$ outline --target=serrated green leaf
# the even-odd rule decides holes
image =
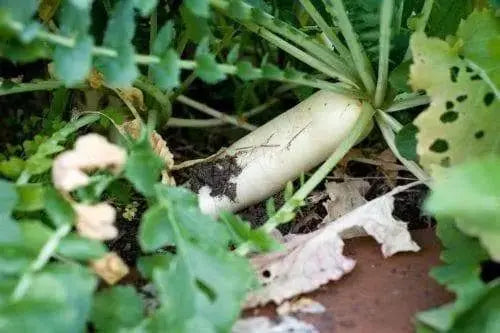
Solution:
[[[252,249],[265,252],[273,250],[277,250],[282,248],[279,243],[277,243],[273,237],[261,229],[252,229],[249,223],[244,221],[238,216],[228,212],[222,212],[219,217],[219,218],[226,226],[229,231],[230,231],[232,240],[236,246],[246,243],[248,243]]]
[[[93,39],[90,37],[83,37],[78,39],[74,47],[70,48],[62,46],[57,46],[54,51],[53,55],[55,72],[58,77],[61,78],[65,85],[69,87],[73,86],[84,81],[91,68],[92,60],[92,55]]]
[[[156,65],[152,65],[153,75],[153,79],[156,84],[161,88],[167,90],[177,87],[180,83],[180,78],[181,70],[180,66],[179,57],[174,49],[169,49],[163,57],[160,63]]]
[[[411,40],[411,46],[414,57],[414,63],[411,68],[411,84],[414,89],[424,89],[431,98],[431,106],[417,117],[414,123],[419,129],[417,136],[418,143],[417,148],[420,163],[427,169],[433,172],[434,177],[444,172],[446,167],[459,164],[471,159],[493,153],[500,153],[500,141],[496,138],[500,130],[500,123],[494,110],[500,109],[500,99],[496,98],[490,86],[482,80],[467,64],[465,60],[460,59],[456,49],[452,49],[446,42],[433,38],[429,38],[422,34],[414,34]]]
[[[31,20],[35,13],[38,7],[38,0],[24,0],[21,6],[18,0],[0,0],[0,8],[7,10],[10,17],[10,19],[17,21],[24,24]]]
[[[188,9],[183,5],[181,8],[181,15],[184,22],[187,34],[189,38],[195,42],[199,42],[205,37],[210,35],[210,28],[208,24],[208,20],[205,18],[196,16]]]
[[[94,260],[101,258],[107,253],[107,249],[101,242],[83,237],[76,234],[70,234],[61,240],[57,248],[57,253],[67,258],[83,261]]]
[[[414,161],[418,161],[418,157],[416,149],[417,145],[417,141],[416,136],[418,132],[418,128],[411,123],[409,123],[396,133],[395,140],[396,146],[401,156],[408,160]]]
[[[132,286],[117,286],[97,293],[94,299],[92,310],[92,321],[99,332],[115,333],[122,332],[126,329],[130,329],[137,325],[143,318],[143,303],[142,299]]]
[[[175,33],[174,22],[170,20],[161,28],[153,44],[152,50],[153,54],[157,55],[157,56],[161,57],[165,56],[165,54],[171,50],[171,46],[173,41],[175,37]]]
[[[54,226],[59,226],[70,223],[73,224],[75,219],[75,214],[71,205],[58,191],[51,187],[46,189],[45,194],[45,210],[50,219]]]
[[[253,66],[250,62],[246,61],[242,61],[242,62],[237,63],[237,70],[236,75],[241,79],[245,81],[254,80],[259,78],[262,76],[259,70],[253,67]]]
[[[500,262],[500,158],[493,157],[487,159],[475,161],[452,168],[446,178],[437,181],[425,206],[427,210],[436,215],[456,218],[456,224],[465,233],[479,238],[482,244],[488,251],[493,260]]]
[[[197,16],[206,17],[210,16],[209,15],[209,1],[207,0],[185,0],[184,3],[186,7],[187,8],[194,14]]]
[[[281,69],[276,66],[268,64],[262,67],[262,74],[263,78],[269,79],[273,79],[278,80],[283,78],[284,77],[284,73]]]
[[[171,226],[168,222],[168,212],[167,208],[161,205],[155,205],[147,210],[143,215],[141,224],[139,230],[139,242],[143,251],[150,252],[162,247],[175,244],[173,232]]]
[[[210,54],[201,54],[196,57],[196,74],[204,81],[210,84],[213,84],[225,79],[226,77],[225,73],[219,68],[214,55]]]
[[[476,65],[481,68],[488,77],[493,89],[497,95],[497,99],[500,99],[500,69],[498,65],[500,62],[500,53],[499,49],[500,41],[500,18],[491,11],[486,9],[482,11],[476,10],[466,19],[461,22],[456,35],[463,40],[463,46],[462,53],[466,58]]]
[[[132,40],[135,31],[134,8],[132,0],[126,0],[117,2],[114,8],[105,33],[104,40],[104,45],[114,49],[118,55],[116,58],[106,57],[98,57],[96,61],[96,65],[100,71],[104,74],[107,82],[112,86],[120,87],[129,85],[135,80],[138,75],[138,70],[134,60],[135,50],[132,44]]]
[[[18,200],[18,195],[14,184],[0,179],[0,227],[2,231],[0,234],[0,245],[14,244],[19,243],[22,239],[21,232],[16,222],[12,219],[11,215],[14,208]]]
[[[16,186],[18,196],[18,200],[15,209],[21,211],[34,211],[43,209],[45,205],[45,189],[43,185],[39,183],[28,184],[20,185]]]
[[[152,196],[154,193],[154,185],[160,177],[161,171],[164,167],[164,163],[160,157],[154,152],[151,146],[146,129],[144,128],[140,138],[132,144],[125,167],[125,176],[134,186],[136,190],[146,196]]]

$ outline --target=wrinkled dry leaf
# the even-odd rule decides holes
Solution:
[[[105,281],[109,284],[112,285],[120,280],[129,273],[129,268],[117,254],[113,252],[110,252],[103,257],[90,263],[91,268],[95,271],[95,273],[101,277]]]
[[[245,307],[252,307],[265,304],[270,301],[280,304],[284,300],[303,293],[312,291],[331,280],[337,280],[354,268],[355,261],[342,255],[344,243],[341,237],[347,237],[352,229],[361,227],[382,245],[382,252],[385,258],[401,251],[419,251],[419,246],[411,239],[406,223],[394,219],[392,215],[394,200],[393,196],[385,195],[369,202],[335,221],[312,233],[301,235],[288,235],[284,244],[285,250],[280,252],[255,256],[251,261],[259,276],[262,287],[249,294]]]
[[[126,159],[126,151],[120,147],[110,143],[103,137],[97,134],[88,134],[77,138],[74,149],[66,151],[58,155],[54,160],[52,171],[53,182],[56,188],[64,192],[70,192],[82,186],[88,185],[90,179],[85,171],[108,168],[112,171],[116,173],[120,171],[125,163]]]
[[[258,317],[251,317],[238,320],[233,327],[232,333],[319,333],[319,331],[312,325],[290,316],[283,316],[279,322],[275,322],[266,317],[260,316]]]
[[[384,175],[386,176],[389,183],[393,188],[395,185],[399,170],[403,167],[397,163],[397,159],[393,152],[389,149],[386,149],[377,156],[377,160],[380,164],[379,168]]]
[[[118,231],[113,224],[114,224],[116,216],[116,212],[113,207],[106,203],[100,203],[93,205],[80,204],[76,203],[72,205],[77,216],[76,221],[76,229],[81,236],[102,241],[105,240],[109,240],[114,238],[118,235]]]
[[[100,72],[93,68],[89,74],[87,79],[90,87],[94,89],[98,89],[102,87],[104,83],[104,75]]]
[[[153,131],[150,138],[150,142],[152,146],[154,152],[165,162],[166,169],[162,171],[162,183],[170,185],[175,185],[175,179],[169,174],[169,170],[171,170],[174,165],[174,156],[170,151],[165,140],[155,131]],[[142,129],[140,121],[136,119],[136,120],[129,121],[122,124],[121,128],[135,139],[139,138]]]
[[[329,182],[325,185],[327,194],[328,194],[330,200],[329,200],[323,204],[327,212],[327,215],[323,221],[331,221],[337,219],[356,208],[366,203],[365,196],[371,185],[366,181],[362,179],[350,179],[340,183],[336,182]]]
[[[143,93],[140,89],[133,87],[129,87],[127,88],[116,88],[115,90],[124,101],[124,102],[128,102],[132,104],[135,108],[143,111],[147,109],[144,103],[144,98]]]
[[[325,307],[320,303],[310,298],[302,297],[296,300],[288,301],[283,303],[278,307],[277,307],[276,311],[280,316],[284,316],[293,313],[302,313],[317,314],[325,312]]]

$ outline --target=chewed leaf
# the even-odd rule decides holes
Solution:
[[[434,38],[429,38],[422,34],[415,34],[411,40],[411,46],[414,57],[414,63],[411,68],[411,77],[410,82],[414,90],[421,89],[426,90],[431,99],[431,106],[419,115],[414,123],[419,129],[417,136],[418,143],[417,152],[420,157],[420,163],[429,170],[433,171],[463,162],[471,158],[495,152],[500,152],[500,143],[497,136],[500,131],[500,122],[498,121],[500,102],[490,87],[473,68],[469,67],[466,61],[460,58],[456,50],[452,48],[444,41]]]
[[[303,235],[290,235],[285,243],[286,251],[256,256],[251,261],[258,274],[263,286],[251,293],[247,299],[246,307],[252,307],[272,301],[278,304],[284,300],[302,293],[309,292],[330,281],[339,279],[354,268],[355,261],[346,257],[342,254],[344,244],[342,238],[354,228],[362,227],[367,233],[375,238],[382,246],[382,253],[386,257],[402,251],[418,251],[419,247],[411,238],[405,223],[397,220],[392,217],[394,198],[390,196],[383,196],[367,203],[315,232]]]

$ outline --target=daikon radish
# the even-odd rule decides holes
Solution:
[[[295,179],[302,173],[312,169],[330,156],[352,129],[361,112],[361,101],[329,91],[319,91],[291,109],[277,117],[240,139],[211,161],[195,166],[190,174],[195,176],[195,182],[190,184],[192,189],[198,193],[200,209],[205,213],[214,216],[223,210],[236,211],[266,199],[282,189],[288,181]]]

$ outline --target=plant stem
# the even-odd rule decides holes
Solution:
[[[394,0],[383,0],[380,18],[380,36],[379,41],[380,49],[379,56],[378,79],[376,89],[374,106],[377,108],[381,106],[384,100],[386,92],[388,75],[389,62],[390,48],[392,15],[393,17]]]
[[[360,116],[351,131],[335,151],[315,172],[293,195],[272,217],[268,219],[264,225],[260,227],[266,232],[270,232],[279,225],[288,221],[283,222],[282,217],[288,216],[294,212],[300,202],[302,202],[307,196],[331,171],[336,165],[356,143],[372,120],[374,111],[371,105],[365,102],[363,104]]]
[[[337,78],[342,81],[356,86],[356,80],[352,72],[341,59],[320,44],[309,39],[307,35],[284,22],[277,20],[272,16],[263,12],[256,15],[250,15],[250,20],[241,19],[237,20],[248,29],[305,63],[333,78]],[[223,0],[210,0],[211,4],[220,11],[227,15],[229,3]],[[305,52],[276,35],[275,33],[279,34],[300,46],[308,52]],[[250,12],[254,7],[243,3],[243,6]]]
[[[157,35],[158,22],[157,19],[157,8],[155,7],[150,16],[150,21],[149,19],[150,25],[149,48],[149,52],[152,53],[153,47],[154,42],[155,42]],[[148,80],[152,80],[153,71],[151,67],[149,67],[148,70]]]
[[[406,94],[402,97],[396,97],[392,105],[385,112],[394,112],[428,104],[430,103],[430,99],[427,95],[413,94]]]
[[[4,87],[4,84],[0,85],[0,96],[19,93],[36,91],[45,90],[53,90],[63,86],[62,82],[58,80],[48,80],[46,81],[32,82],[26,83],[22,83],[16,84],[10,87]]]
[[[336,18],[340,28],[350,50],[355,66],[362,81],[370,96],[374,94],[375,88],[373,70],[369,60],[363,47],[359,41],[356,33],[348,17],[342,0],[323,0],[327,11],[331,14],[332,18]]]
[[[379,110],[375,116],[376,121],[382,133],[387,144],[394,154],[410,172],[423,182],[428,185],[430,178],[429,176],[416,162],[408,160],[401,156],[396,146],[395,139],[395,132],[399,131],[403,127],[397,120],[393,118],[389,115]]]
[[[325,20],[318,11],[315,6],[311,2],[310,0],[300,0],[302,5],[309,15],[318,26],[324,33],[329,40],[333,45],[335,49],[348,63],[352,63],[352,59],[348,49],[340,40],[334,31]]]
[[[416,32],[424,32],[431,14],[434,3],[434,0],[425,0],[422,10],[421,17],[418,19],[416,27]]]
[[[219,119],[223,121],[245,129],[249,131],[254,131],[257,127],[234,117],[228,115],[212,108],[202,103],[198,102],[183,95],[181,95],[176,98],[181,103],[187,105],[199,111],[207,114],[215,118]]]
[[[55,252],[60,242],[71,230],[71,224],[65,224],[57,228],[55,232],[48,240],[42,248],[38,256],[32,264],[28,268],[26,272],[22,275],[11,296],[12,301],[18,301],[24,296],[28,289],[35,273],[41,270],[46,264]]]

